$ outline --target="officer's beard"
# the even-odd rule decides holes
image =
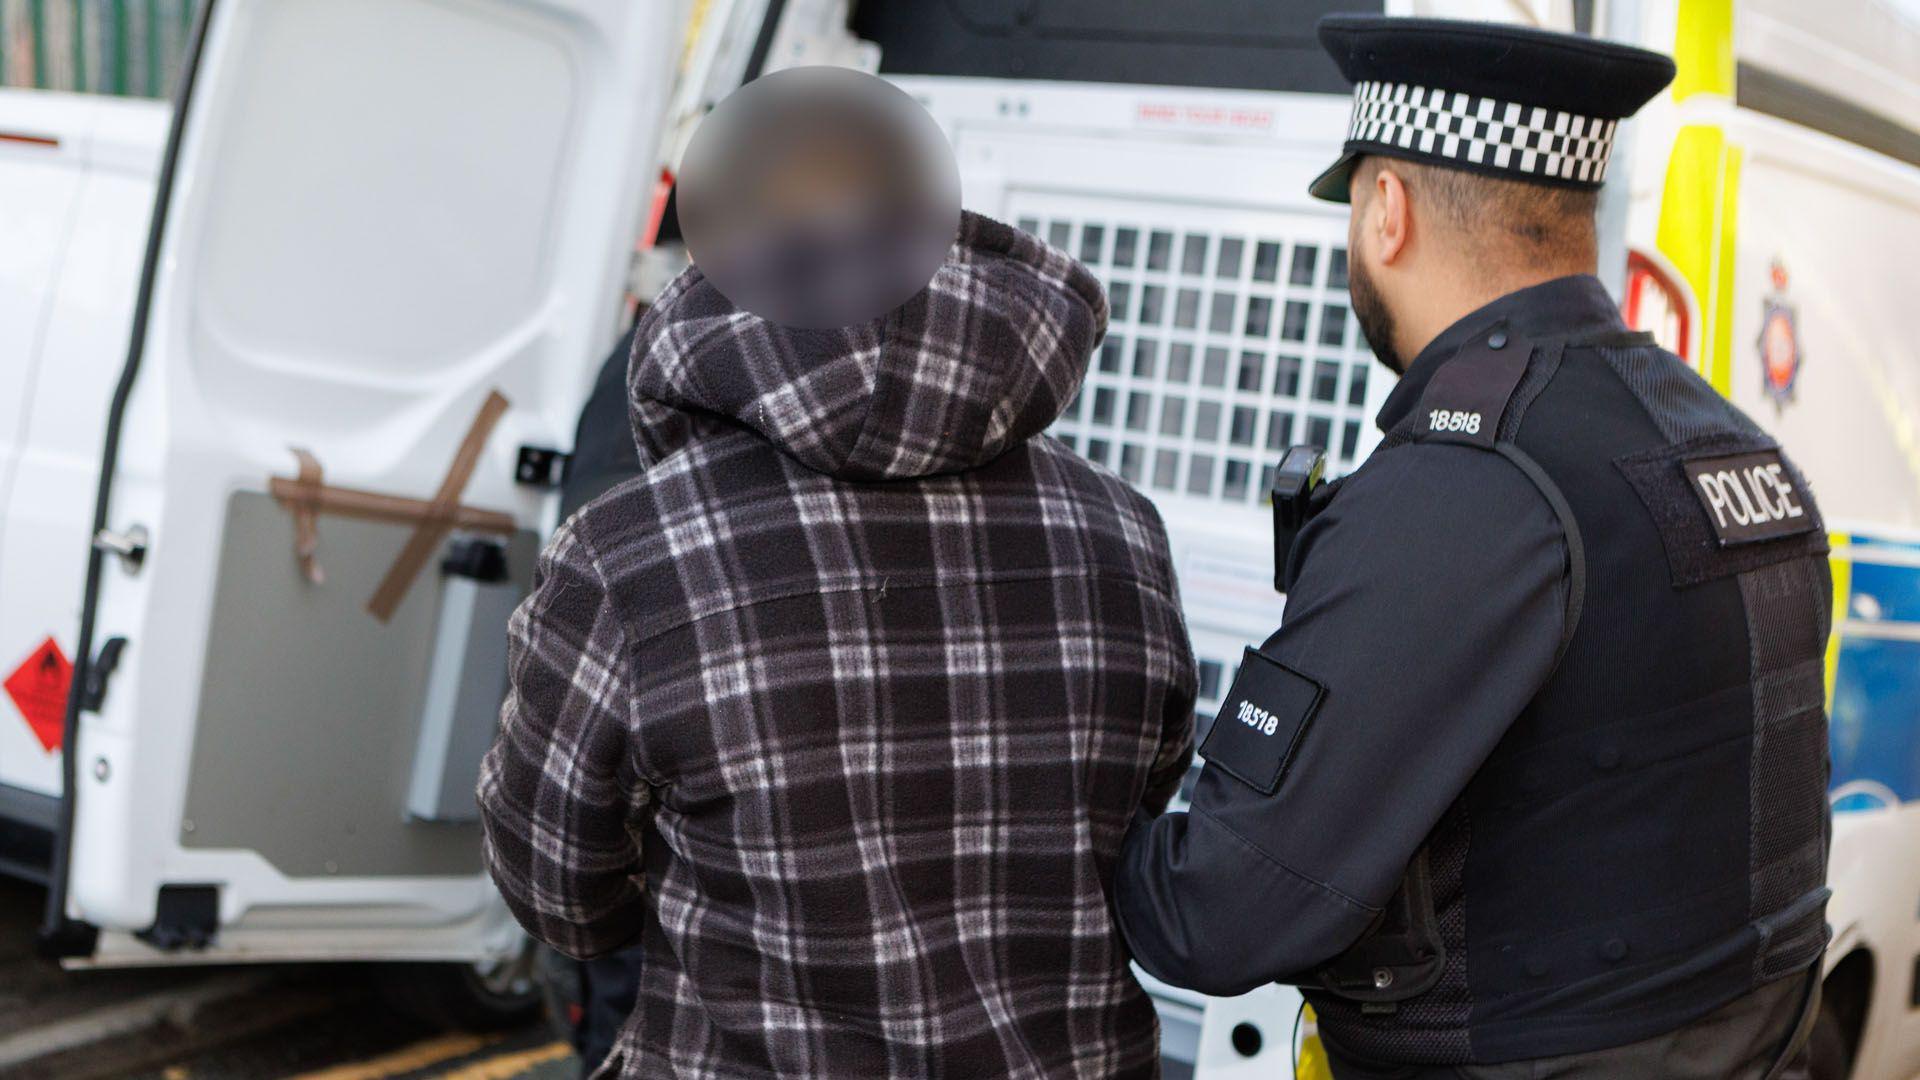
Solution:
[[[1397,375],[1405,374],[1406,363],[1395,349],[1395,321],[1391,311],[1373,282],[1364,261],[1358,257],[1357,249],[1350,248],[1355,254],[1349,261],[1349,287],[1351,304],[1363,335],[1379,361]]]

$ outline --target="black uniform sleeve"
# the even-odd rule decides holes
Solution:
[[[1171,984],[1226,996],[1317,967],[1355,942],[1401,881],[1412,856],[1549,673],[1558,650],[1569,586],[1567,548],[1559,520],[1542,494],[1517,467],[1498,454],[1458,445],[1414,444],[1379,455],[1356,474],[1299,538],[1298,571],[1281,628],[1260,650],[1280,666],[1250,657],[1273,687],[1272,712],[1221,713],[1217,725],[1249,725],[1255,735],[1298,733],[1282,748],[1245,735],[1210,739],[1190,812],[1137,819],[1125,842],[1116,885],[1116,905],[1124,933],[1143,968]]]
[[[604,362],[583,410],[576,428],[572,460],[561,488],[561,508],[559,519],[563,521],[598,496],[641,472],[632,425],[628,412],[627,373],[636,330],[627,331]]]

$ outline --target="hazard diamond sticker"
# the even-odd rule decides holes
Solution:
[[[73,672],[72,666],[53,638],[49,637],[0,684],[24,717],[36,737],[49,753],[59,750],[62,744],[66,703]]]

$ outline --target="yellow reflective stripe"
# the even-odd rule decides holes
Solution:
[[[1830,534],[1830,562],[1833,590],[1833,611],[1830,634],[1824,660],[1825,691],[1828,710],[1832,709],[1843,627],[1850,609],[1851,573],[1850,536],[1842,533]]]
[[[1730,394],[1732,383],[1732,327],[1734,304],[1734,264],[1737,247],[1738,196],[1743,150],[1729,143],[1722,128],[1710,125],[1687,125],[1678,132],[1670,155],[1656,236],[1657,245],[1688,282],[1701,310],[1698,354],[1701,373],[1722,395]]]
[[[1734,0],[1681,0],[1676,18],[1676,35],[1673,53],[1677,69],[1672,91],[1675,102],[1703,93],[1732,98],[1735,92],[1734,21]]]
[[[1317,1018],[1311,1006],[1303,1006],[1302,1023],[1302,1037],[1294,1080],[1333,1080],[1330,1063],[1317,1032]]]
[[[706,25],[711,9],[711,0],[694,0],[683,36],[677,69],[681,75],[685,75],[689,69],[693,56]]]

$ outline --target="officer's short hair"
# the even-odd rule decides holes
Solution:
[[[1571,254],[1593,249],[1597,242],[1596,216],[1599,192],[1495,177],[1420,162],[1369,155],[1356,166],[1361,192],[1370,192],[1378,169],[1389,167],[1402,178],[1417,206],[1438,216],[1446,225],[1474,241],[1481,251],[1491,254],[1506,251],[1516,255]]]

